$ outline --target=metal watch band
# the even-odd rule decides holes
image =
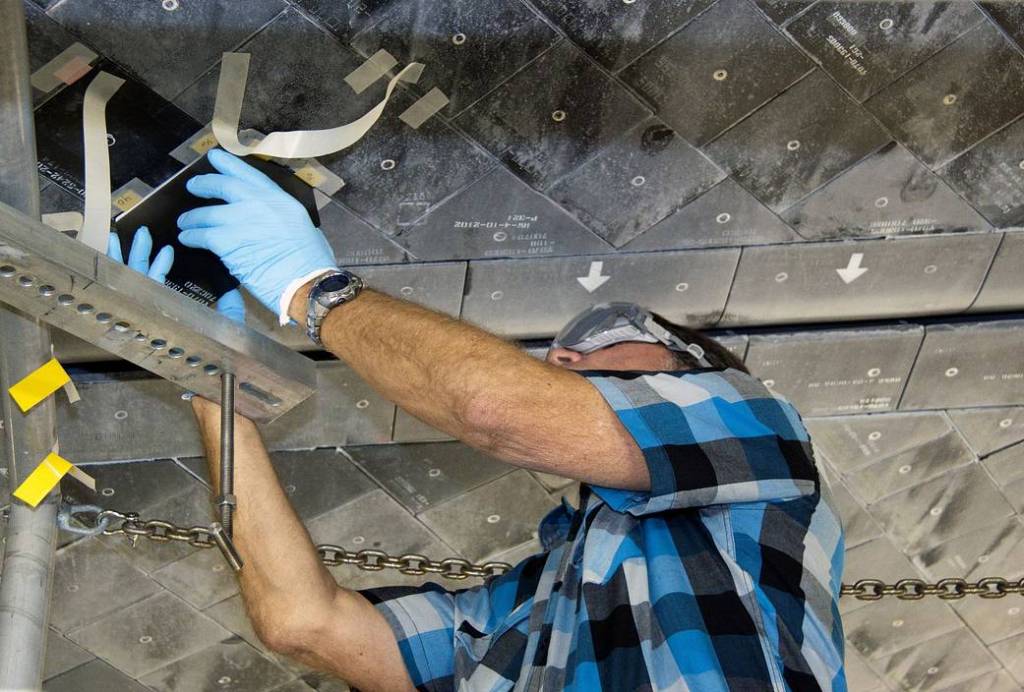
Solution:
[[[321,327],[328,314],[336,307],[350,301],[356,297],[365,285],[362,279],[348,271],[339,270],[326,273],[317,279],[310,292],[307,304],[306,331],[311,341],[319,346],[323,346],[321,339]],[[344,275],[350,280],[344,290],[334,292],[324,301],[323,283],[329,279],[339,275]]]

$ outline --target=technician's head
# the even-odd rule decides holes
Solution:
[[[694,330],[672,323],[660,316],[632,303],[602,303],[586,309],[571,320],[556,336],[546,356],[547,362],[573,370],[656,371],[672,371],[699,368],[732,368],[747,372],[743,362],[714,340]]]

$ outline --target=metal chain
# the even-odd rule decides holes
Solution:
[[[381,550],[367,549],[354,552],[332,543],[315,546],[320,559],[327,566],[350,565],[366,571],[397,570],[403,574],[414,576],[436,574],[448,579],[463,580],[469,577],[487,578],[500,575],[513,568],[509,563],[494,561],[478,564],[456,556],[436,561],[419,554],[391,555]],[[974,582],[961,578],[947,578],[931,583],[915,578],[899,580],[893,585],[878,579],[862,579],[850,584],[842,584],[840,594],[865,601],[878,601],[888,596],[913,602],[933,595],[943,600],[958,600],[973,595],[986,599],[999,599],[1011,594],[1024,595],[1024,578],[1017,581],[996,577],[987,577]],[[134,546],[139,536],[158,542],[185,542],[198,548],[217,548],[210,529],[203,526],[183,527],[158,519],[140,520],[138,513],[125,513],[108,509],[97,512],[95,507],[72,508],[70,514],[87,526],[80,532],[98,535],[124,535]],[[83,514],[96,514],[92,527],[82,518]]]

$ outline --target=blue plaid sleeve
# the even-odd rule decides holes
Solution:
[[[384,617],[394,634],[409,675],[417,689],[426,692],[438,692],[451,689],[453,684],[454,656],[454,594],[432,582],[419,587],[385,587],[359,590]]]
[[[818,478],[806,430],[792,404],[771,394],[760,381],[737,370],[659,373],[594,372],[584,374],[606,400],[644,453],[652,482],[649,493],[594,486],[594,491],[614,509],[638,515],[674,509],[736,503],[782,501],[813,493],[817,488]]]

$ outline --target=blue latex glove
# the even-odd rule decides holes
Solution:
[[[173,264],[174,258],[174,248],[168,245],[162,248],[150,264],[153,241],[149,229],[142,225],[137,231],[133,239],[127,264],[131,268],[162,284],[166,282],[166,277]],[[245,323],[245,308],[242,294],[235,289],[223,295],[216,304],[217,311],[236,322]],[[124,263],[119,237],[116,233],[111,232],[108,239],[108,256],[113,260]]]
[[[301,285],[297,280],[309,280],[319,272],[337,268],[333,251],[321,231],[315,227],[303,206],[264,174],[233,155],[219,149],[209,151],[209,162],[221,173],[198,175],[188,181],[187,190],[200,198],[224,200],[227,204],[199,208],[183,213],[178,220],[180,242],[186,246],[207,249],[218,255],[232,274],[263,304],[286,321],[288,308],[281,298],[288,300]]]

